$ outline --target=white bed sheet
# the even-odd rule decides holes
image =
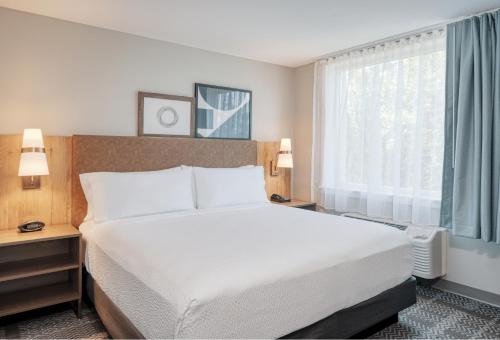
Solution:
[[[132,218],[97,224],[86,222],[80,226],[86,245],[85,258],[87,269],[103,290],[134,324],[143,335],[149,338],[277,338],[316,322],[338,311],[370,298],[403,282],[411,276],[413,263],[410,245],[404,232],[375,223],[275,205],[268,204],[209,209]]]

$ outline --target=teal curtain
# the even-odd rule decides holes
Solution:
[[[452,229],[455,235],[479,239],[500,244],[500,208],[499,204],[500,176],[500,11],[496,11],[448,25],[447,32],[447,54],[445,138],[442,201],[441,206],[441,226]]]

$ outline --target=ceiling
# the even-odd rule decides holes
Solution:
[[[0,0],[0,6],[94,26],[161,40],[221,53],[292,67],[308,63],[325,54],[444,22],[450,19],[500,7],[500,0]]]

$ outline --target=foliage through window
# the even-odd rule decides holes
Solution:
[[[319,62],[316,64],[313,189],[317,200],[328,208],[344,211],[354,211],[373,216],[416,223],[437,224],[441,185],[444,133],[445,39],[443,31],[435,31]]]

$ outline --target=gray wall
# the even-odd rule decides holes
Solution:
[[[479,240],[450,236],[449,238],[447,274],[446,280],[454,282],[496,294],[500,294],[500,246],[493,244],[489,244]],[[307,65],[295,69],[296,109],[294,123],[294,139],[295,143],[294,162],[295,162],[293,196],[305,199],[310,198],[310,174],[312,139],[312,113],[313,103],[314,65]]]
[[[289,68],[258,62],[121,33],[0,8],[0,134],[21,133],[24,127],[41,127],[45,134],[56,135],[89,134],[135,135],[137,130],[137,91],[142,90],[176,95],[193,96],[195,82],[249,89],[253,91],[253,120],[252,137],[256,140],[276,140],[292,134],[293,98],[293,70]]]

